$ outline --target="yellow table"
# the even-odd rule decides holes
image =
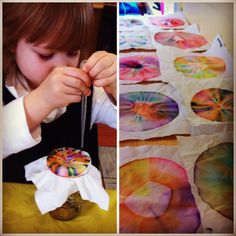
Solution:
[[[107,190],[110,197],[109,211],[105,211],[101,209],[94,203],[85,200],[81,208],[81,214],[76,218],[69,221],[59,221],[53,218],[48,214],[42,215],[38,209],[34,199],[34,195],[36,188],[33,184],[5,183],[3,183],[3,233],[116,233],[116,190]]]

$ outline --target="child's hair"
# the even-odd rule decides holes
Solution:
[[[74,51],[84,49],[91,30],[93,15],[93,9],[91,4],[87,3],[3,3],[3,70],[4,76],[11,72],[16,74],[21,72],[18,71],[15,59],[14,50],[19,39],[24,38],[28,42],[36,44],[43,43],[47,43],[47,47],[50,49],[62,51]]]

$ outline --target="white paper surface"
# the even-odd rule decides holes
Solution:
[[[233,74],[233,58],[231,54],[229,52],[227,48],[226,48],[223,40],[219,33],[218,33],[211,43],[211,47],[206,51],[205,55],[212,56],[217,56],[221,58],[225,61],[226,67],[226,72],[220,77],[232,76]]]
[[[191,184],[191,188],[201,215],[203,229],[205,233],[209,231],[206,229],[211,229],[214,231],[211,233],[227,233],[232,232],[233,228],[233,221],[225,217],[221,214],[212,208],[205,202],[201,198],[199,194],[197,186],[195,185],[194,176],[194,170],[196,161],[202,153],[206,151],[210,148],[215,146],[221,143],[228,142],[233,142],[233,136],[232,132],[227,133],[217,133],[210,135],[203,135],[188,137],[183,137],[177,136],[178,144],[178,149],[181,160],[187,171],[188,177]]]
[[[31,181],[36,185],[37,189],[35,193],[35,200],[38,207],[41,213],[44,214],[57,208],[63,205],[69,196],[73,193],[79,191],[81,196],[83,200],[88,200],[97,204],[100,208],[104,210],[108,210],[109,204],[109,196],[102,186],[101,176],[99,171],[92,165],[90,165],[87,173],[79,177],[75,178],[69,178],[58,176],[51,172],[47,166],[47,157],[43,157],[33,162],[32,162],[25,166],[25,176],[27,181]]]
[[[141,91],[161,93],[163,95],[165,95],[171,98],[178,104],[179,112],[178,116],[168,123],[155,129],[143,131],[125,131],[120,129],[120,140],[133,139],[140,139],[142,140],[155,137],[162,137],[175,134],[188,134],[189,132],[189,128],[185,118],[186,115],[181,103],[179,95],[177,91],[173,86],[169,84],[157,83],[152,83],[154,84],[132,85],[126,85],[120,86],[120,94],[122,94],[130,92],[137,92]]]
[[[121,167],[131,161],[138,160],[153,157],[160,157],[170,159],[174,161],[180,165],[182,165],[182,163],[178,153],[178,147],[176,146],[156,145],[141,145],[143,146],[131,147],[120,147],[120,161],[119,163]]]

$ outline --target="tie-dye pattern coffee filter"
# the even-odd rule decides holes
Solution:
[[[218,34],[213,41],[210,48],[204,53],[177,52],[170,50],[166,49],[158,50],[158,55],[160,58],[160,70],[162,71],[162,75],[161,79],[165,82],[180,81],[184,83],[187,81],[206,80],[217,80],[221,78],[228,77],[233,75],[233,59],[227,49],[224,45],[223,39]]]
[[[142,49],[155,50],[155,48],[152,43],[151,39],[151,35],[149,31],[146,27],[144,27],[140,30],[121,30],[119,34],[119,49],[120,51],[130,49]]]
[[[182,163],[187,171],[187,173],[191,186],[192,192],[195,198],[201,216],[201,220],[204,233],[209,232],[209,230],[214,233],[233,233],[233,175],[233,132],[223,133],[222,132],[209,135],[202,134],[198,136],[184,137],[177,136],[179,154]]]
[[[151,27],[150,29],[152,36],[152,40],[153,44],[157,50],[157,51],[164,48],[177,52],[186,51],[184,52],[199,51],[203,51],[208,49],[210,45],[208,42],[200,32],[196,24],[191,24],[193,25],[188,26],[183,30],[174,31],[158,30],[153,30]]]
[[[191,128],[190,130],[195,130],[192,128],[197,128],[203,125],[205,129],[200,129],[205,133],[213,133],[217,130],[219,132],[228,130],[233,127],[233,82],[232,77],[229,77],[216,80],[207,80],[187,81],[186,83],[178,82],[172,82],[171,84],[176,87],[181,97],[182,103],[186,110],[187,115],[186,119],[189,124]]]
[[[183,12],[176,12],[176,13],[163,16],[159,16],[147,15],[144,16],[144,26],[145,24],[148,28],[161,29],[169,30],[172,29],[184,29],[189,25],[187,20],[186,17]]]
[[[143,20],[143,16],[139,15],[127,15],[123,16],[120,16],[119,19],[119,29],[122,30],[138,30],[142,29],[143,25],[144,27]]]
[[[142,140],[155,137],[162,137],[175,134],[185,134],[189,133],[188,125],[185,119],[185,111],[181,103],[179,95],[175,87],[169,84],[157,83],[152,83],[154,84],[125,85],[120,86],[120,140],[133,139],[140,139]]]
[[[120,149],[120,232],[125,233],[190,233],[201,232],[201,223],[199,211],[196,205],[195,200],[192,194],[186,171],[182,164],[178,154],[178,146],[150,145],[146,145],[137,147],[125,147]],[[186,219],[186,213],[188,216]]]
[[[120,53],[119,62],[119,83],[122,84],[133,84],[141,82],[154,81],[161,81],[160,60],[156,52],[131,52],[129,53]]]

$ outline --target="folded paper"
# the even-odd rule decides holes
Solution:
[[[57,208],[63,205],[63,204],[72,193],[79,191],[82,199],[90,201],[96,203],[100,208],[104,210],[108,210],[109,204],[109,196],[102,186],[101,176],[99,171],[92,165],[89,166],[87,173],[83,175],[78,177],[70,178],[59,176],[55,174],[48,168],[47,163],[47,157],[43,157],[25,166],[25,176],[27,181],[31,181],[36,185],[37,189],[35,193],[35,200],[38,207],[41,213],[44,214]]]

